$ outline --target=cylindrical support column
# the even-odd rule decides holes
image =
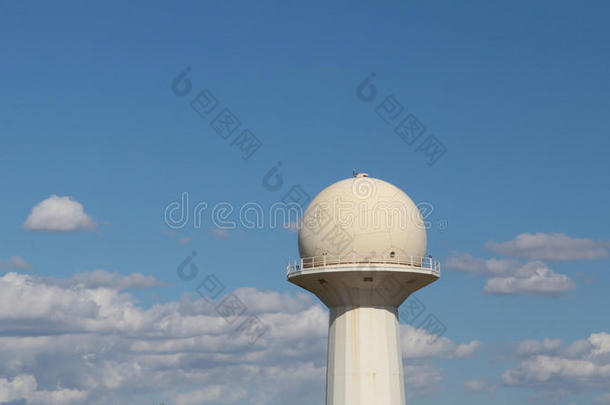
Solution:
[[[338,306],[330,308],[327,379],[326,405],[405,405],[405,400],[402,359],[400,345],[398,327],[397,308],[386,306]]]

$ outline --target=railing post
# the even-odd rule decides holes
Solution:
[[[326,255],[323,255],[323,266],[326,267]]]

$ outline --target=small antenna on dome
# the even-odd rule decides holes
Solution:
[[[356,178],[368,177],[368,174],[366,173],[356,171],[356,169],[353,169],[353,177]]]

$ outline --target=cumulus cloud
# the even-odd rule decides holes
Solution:
[[[454,253],[446,262],[447,268],[475,275],[488,276],[483,291],[490,294],[533,295],[544,295],[553,296],[560,295],[574,288],[575,284],[568,276],[554,272],[542,261],[532,261],[524,264],[514,260],[476,258],[466,253]]]
[[[416,328],[407,324],[400,324],[399,329],[399,335],[405,369],[407,392],[407,400],[432,394],[438,391],[444,378],[443,371],[430,363],[430,359],[442,359],[455,360],[474,356],[481,344],[478,340],[459,344],[444,336],[435,336],[422,328]]]
[[[407,363],[404,370],[407,389],[406,394],[407,400],[432,394],[440,390],[441,384],[444,379],[444,373],[439,368],[424,364],[409,364]]]
[[[464,383],[464,389],[469,392],[473,392],[484,391],[486,386],[486,385],[482,380],[472,379],[474,380],[469,380]]]
[[[13,256],[6,260],[0,260],[0,270],[30,270],[34,267],[22,258],[18,256]]]
[[[415,328],[410,325],[400,325],[401,346],[403,350],[403,356],[408,360],[422,358],[437,357],[450,359],[463,358],[473,356],[480,346],[480,342],[475,340],[465,344],[457,344],[451,340],[445,337],[441,337],[435,338],[423,328]]]
[[[535,260],[569,260],[592,259],[599,259],[608,257],[608,250],[610,247],[610,241],[597,241],[590,239],[572,238],[562,233],[552,233],[550,234],[539,232],[534,234],[526,233],[519,234],[513,240],[502,242],[491,241],[486,244],[486,248],[493,251],[507,256],[522,257]]]
[[[516,351],[518,355],[523,355],[528,356],[540,354],[546,354],[556,352],[559,348],[561,344],[561,340],[557,339],[549,339],[547,338],[542,341],[534,340],[525,340],[519,343]]]
[[[520,358],[519,365],[505,371],[502,377],[503,383],[507,386],[527,387],[545,390],[550,392],[560,389],[574,392],[583,390],[600,389],[607,389],[610,376],[610,334],[603,332],[591,334],[587,339],[578,340],[567,346],[561,346],[557,340],[546,339],[538,342],[530,340],[521,343],[517,350],[517,354]]]
[[[38,379],[41,391],[54,389],[62,381],[62,388],[86,392],[88,404],[108,403],[119,394],[121,403],[145,403],[144,393],[159,392],[159,398],[179,399],[184,403],[199,393],[192,388],[220,386],[221,392],[228,392],[235,386],[260,385],[247,399],[252,404],[266,404],[268,398],[276,398],[285,392],[306,397],[309,392],[322,393],[324,376],[326,332],[328,316],[324,309],[301,296],[282,303],[280,294],[272,293],[269,297],[257,290],[252,299],[248,298],[252,290],[234,292],[248,307],[248,313],[258,316],[269,328],[268,332],[251,346],[248,334],[237,332],[243,319],[228,321],[216,310],[218,303],[187,299],[154,306],[146,310],[138,306],[130,295],[108,288],[91,288],[88,283],[75,283],[9,273],[0,278],[0,375],[14,376],[22,374],[34,375]],[[305,404],[307,399],[294,402]]]
[[[25,374],[21,374],[16,376],[11,380],[4,378],[0,378],[0,403],[8,403],[25,399],[28,404],[36,405],[43,404],[50,404],[57,405],[82,403],[87,397],[86,392],[76,390],[57,388],[50,390],[39,390],[35,376]]]
[[[82,230],[91,231],[95,229],[95,224],[91,217],[87,215],[84,211],[83,205],[71,197],[62,197],[55,195],[50,196],[33,207],[23,226],[26,230],[35,231],[62,232],[68,232]]]
[[[97,271],[62,279],[43,278],[28,274],[8,273],[0,277],[0,376],[0,390],[8,401],[26,400],[33,403],[49,404],[58,403],[92,404],[123,403],[149,403],[151,394],[183,405],[212,402],[264,405],[289,402],[298,405],[323,402],[326,359],[328,312],[306,294],[292,294],[243,288],[224,295],[237,297],[247,310],[236,319],[218,310],[222,298],[205,300],[195,294],[174,301],[142,308],[132,296],[120,290],[127,286],[155,284],[154,281]],[[427,332],[404,325],[400,330],[406,360],[407,392],[411,395],[425,395],[444,375],[432,361],[458,359],[473,355],[480,344],[476,341],[459,344],[443,336],[423,347]],[[266,333],[252,341],[249,328],[240,326],[254,315],[265,327]]]
[[[478,393],[488,393],[492,397],[495,393],[497,389],[497,385],[484,381],[480,379],[472,379],[464,382],[463,387],[464,392],[469,394]]]
[[[489,278],[486,283],[484,288],[484,292],[494,294],[531,295],[548,295],[553,296],[560,295],[574,288],[575,284],[568,276],[556,273],[552,270],[543,262],[536,261],[528,263],[517,269],[513,275]]]

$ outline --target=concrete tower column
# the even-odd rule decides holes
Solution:
[[[338,306],[330,308],[328,347],[327,385],[326,405],[399,405],[405,403],[402,357],[399,342],[397,311],[395,307],[371,306]]]

